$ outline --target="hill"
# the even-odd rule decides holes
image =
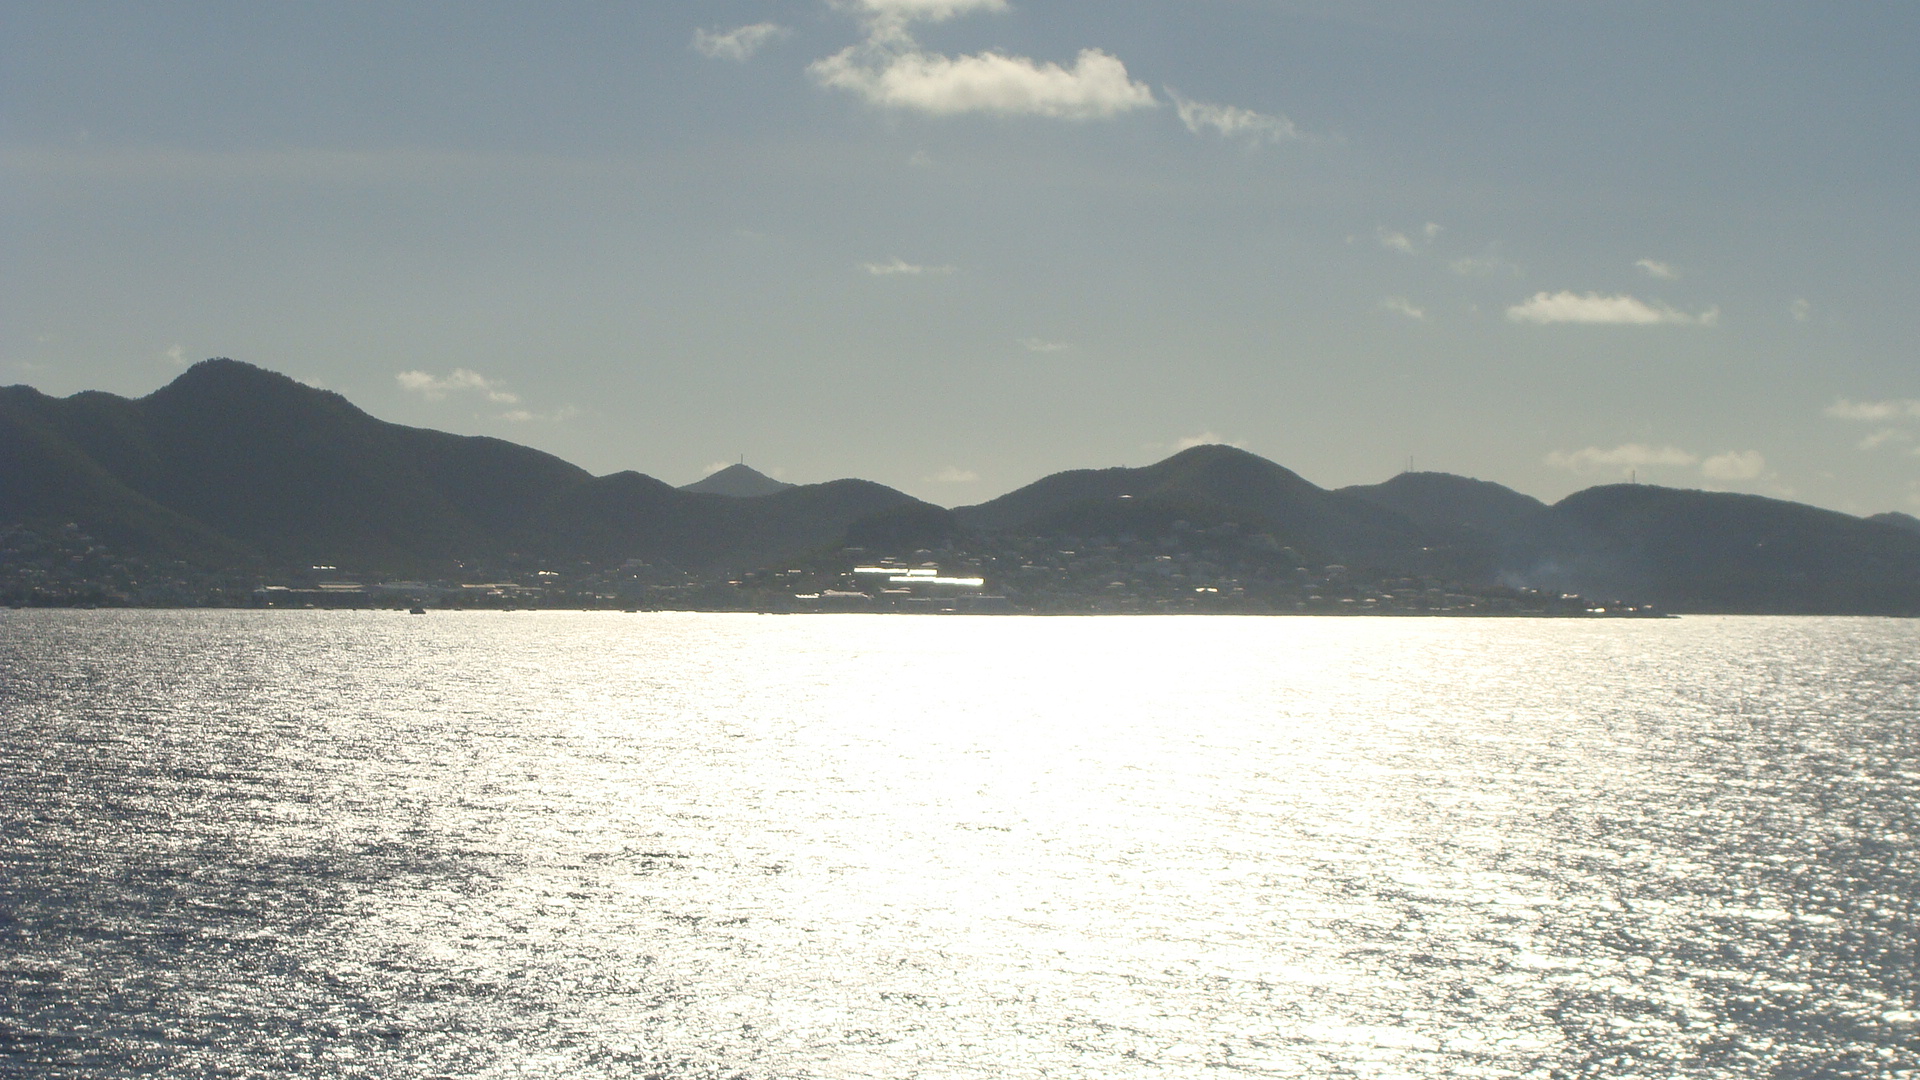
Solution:
[[[1869,516],[1866,520],[1892,526],[1910,532],[1920,533],[1920,519],[1908,514],[1896,511],[1891,511]]]
[[[1405,473],[1383,483],[1325,490],[1271,461],[1229,446],[1197,446],[1145,467],[1070,470],[1048,476],[987,502],[950,511],[865,480],[786,486],[740,464],[681,489],[634,471],[597,477],[550,454],[508,442],[396,425],[372,417],[338,395],[235,360],[208,360],[143,399],[87,391],[61,400],[24,386],[0,388],[0,537],[0,565],[32,547],[39,562],[9,572],[24,589],[49,567],[71,579],[96,561],[127,578],[115,560],[161,560],[256,575],[328,565],[370,574],[469,579],[494,567],[526,574],[551,565],[584,580],[638,561],[713,584],[769,567],[825,567],[858,546],[869,556],[919,557],[923,548],[984,573],[998,566],[1069,608],[1103,610],[1087,589],[1244,598],[1290,611],[1293,598],[1459,607],[1454,592],[1522,602],[1545,591],[1653,603],[1677,612],[1920,614],[1920,520],[1896,512],[1865,519],[1772,498],[1626,484],[1588,488],[1550,506],[1499,485],[1447,474]]]
[[[1920,534],[1886,523],[1762,496],[1618,484],[1585,489],[1555,504],[1540,528],[1524,540],[1526,555],[1506,568],[1514,576],[1540,586],[1595,594],[1639,597],[1673,611],[1710,613],[1835,614],[1920,614]]]
[[[374,419],[340,396],[245,363],[220,358],[200,363],[151,395],[134,401],[94,391],[59,400],[21,386],[0,388],[0,522],[78,523],[127,554],[183,559],[207,567],[335,565],[391,573],[423,573],[508,559],[667,558],[684,567],[750,566],[836,542],[859,517],[918,501],[897,491],[856,481],[780,489],[778,498],[739,499],[682,491],[633,472],[598,478],[550,454],[504,441],[408,427]]]
[[[741,463],[720,469],[699,481],[682,486],[680,490],[694,493],[722,495],[739,498],[754,498],[777,493],[796,486],[773,479]]]
[[[1436,532],[1474,536],[1493,539],[1532,529],[1549,511],[1545,503],[1495,483],[1442,473],[1404,472],[1381,484],[1338,488],[1336,494],[1357,498],[1396,511],[1423,528]]]
[[[1243,532],[1266,533],[1314,563],[1351,562],[1367,565],[1403,565],[1421,561],[1422,531],[1404,515],[1375,503],[1323,490],[1281,466],[1232,446],[1210,445],[1191,448],[1147,467],[1078,470],[1056,473],[986,503],[954,510],[958,522],[975,529],[1086,536],[1126,532],[1146,536],[1166,535],[1179,521],[1197,529],[1231,525]]]
[[[955,510],[957,520],[977,530],[1070,538],[1096,536],[1168,536],[1177,525],[1203,529],[1224,524],[1269,533],[1311,565],[1337,562],[1379,574],[1444,577],[1472,585],[1497,585],[1649,602],[1680,612],[1920,614],[1920,533],[1892,514],[1870,520],[1759,496],[1624,485],[1590,488],[1551,506],[1497,484],[1439,473],[1406,473],[1380,484],[1324,490],[1276,464],[1228,446],[1196,447],[1144,468],[1077,470],[1054,474],[989,502]]]

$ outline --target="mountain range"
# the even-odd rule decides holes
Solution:
[[[504,441],[403,426],[377,420],[340,396],[245,363],[221,359],[199,363],[162,389],[136,400],[94,391],[56,399],[26,386],[0,387],[0,525],[77,524],[117,551],[213,569],[351,566],[369,573],[450,574],[461,566],[646,562],[704,574],[740,571],[853,545],[872,550],[991,544],[997,538],[1159,537],[1210,530],[1260,536],[1304,565],[1344,564],[1360,570],[1629,598],[1684,612],[1920,614],[1920,520],[1896,512],[1864,518],[1758,496],[1621,484],[1589,488],[1551,505],[1493,483],[1439,473],[1404,473],[1383,483],[1328,490],[1254,454],[1224,446],[1198,446],[1142,468],[1087,469],[1053,474],[985,503],[948,510],[865,480],[786,485],[739,463],[679,489],[634,471],[597,477],[548,453]]]

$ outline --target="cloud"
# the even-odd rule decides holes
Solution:
[[[1693,316],[1664,305],[1651,304],[1628,295],[1605,296],[1595,293],[1577,294],[1570,291],[1551,293],[1541,291],[1523,303],[1509,307],[1505,314],[1509,321],[1519,323],[1548,324],[1567,323],[1597,325],[1686,325],[1715,326],[1720,313],[1716,306]]]
[[[1830,418],[1860,421],[1886,421],[1900,419],[1920,419],[1920,399],[1897,399],[1857,402],[1841,399],[1823,410],[1824,415]]]
[[[691,47],[709,58],[745,61],[770,42],[789,36],[792,32],[789,28],[770,22],[762,22],[724,31],[695,30]]]
[[[1796,322],[1807,322],[1812,312],[1812,305],[1805,298],[1798,298],[1792,302],[1789,308],[1791,316]]]
[[[421,394],[425,399],[435,401],[445,399],[450,393],[471,391],[483,394],[488,401],[498,404],[518,404],[519,396],[503,389],[505,384],[465,368],[458,368],[447,376],[441,377],[417,370],[400,372],[395,378],[404,390]]]
[[[1482,256],[1464,256],[1448,261],[1447,268],[1454,274],[1465,277],[1476,276],[1490,276],[1496,274],[1505,274],[1517,276],[1522,272],[1518,265],[1495,254],[1489,254]]]
[[[1673,446],[1656,447],[1639,443],[1628,443],[1609,449],[1589,447],[1569,453],[1558,451],[1551,452],[1544,461],[1550,466],[1580,473],[1617,469],[1622,475],[1633,469],[1654,466],[1691,466],[1699,462],[1699,456]]]
[[[1034,337],[1022,338],[1019,343],[1029,352],[1040,353],[1057,353],[1069,350],[1073,347],[1070,343],[1050,341]]]
[[[981,478],[975,471],[950,465],[945,468],[931,475],[922,477],[922,482],[962,484],[976,482]]]
[[[874,39],[813,63],[807,70],[822,86],[847,90],[875,105],[942,116],[976,113],[1005,116],[1027,115],[1066,120],[1100,119],[1158,104],[1149,87],[1131,80],[1121,60],[1099,49],[1082,49],[1072,67],[989,51],[971,56],[950,57],[923,52],[903,37],[889,45]]]
[[[1777,482],[1777,474],[1769,472],[1765,457],[1758,450],[1728,451],[1701,459],[1699,455],[1671,445],[1656,446],[1642,443],[1628,443],[1611,448],[1589,447],[1571,452],[1554,451],[1544,459],[1547,465],[1580,474],[1612,472],[1624,477],[1646,468],[1691,468],[1697,465],[1701,476],[1707,480],[1724,482],[1761,480]]]
[[[570,419],[580,414],[581,410],[568,404],[547,412],[537,412],[524,409],[510,410],[499,414],[499,418],[514,423],[521,423],[539,421],[556,422]]]
[[[1648,258],[1644,258],[1636,261],[1635,266],[1651,277],[1661,280],[1676,280],[1679,276],[1678,272],[1670,264]]]
[[[1006,0],[840,0],[835,6],[863,14],[873,20],[903,23],[914,21],[937,22],[977,11],[998,13],[1011,9]]]
[[[932,167],[934,163],[930,155],[924,150],[917,150],[908,158],[907,163],[910,167],[924,169]]]
[[[1417,306],[1404,297],[1394,296],[1382,300],[1380,306],[1387,310],[1418,321],[1425,321],[1427,313],[1425,309]]]
[[[956,272],[957,268],[950,265],[933,266],[909,263],[896,257],[885,263],[862,263],[861,267],[873,276],[899,276],[945,275]]]
[[[162,353],[161,359],[173,366],[182,367],[188,365],[183,345],[174,344]]]
[[[1913,436],[1909,432],[1896,428],[1882,428],[1871,433],[1862,439],[1858,444],[1858,449],[1870,451],[1889,443],[1899,443],[1912,442]]]
[[[1410,254],[1416,254],[1423,248],[1431,244],[1443,230],[1443,226],[1429,222],[1417,231],[1417,237],[1403,232],[1389,230],[1383,226],[1376,228],[1376,238],[1382,247]]]
[[[1195,435],[1178,438],[1171,444],[1171,448],[1175,453],[1200,446],[1209,445],[1223,445],[1240,447],[1241,443],[1235,440],[1231,440],[1212,431],[1208,430]]]
[[[1180,120],[1191,133],[1199,135],[1212,131],[1227,139],[1242,139],[1253,145],[1265,142],[1275,143],[1304,137],[1293,122],[1283,115],[1265,114],[1241,107],[1204,102],[1186,98],[1171,87],[1162,87],[1175,105]]]
[[[1731,451],[1709,457],[1701,463],[1701,473],[1708,479],[1726,481],[1749,480],[1759,478],[1766,474],[1766,462],[1761,452],[1749,450],[1742,452]]]

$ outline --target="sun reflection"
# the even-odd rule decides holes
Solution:
[[[215,612],[175,624],[97,619],[43,657],[11,644],[38,737],[6,744],[8,805],[34,863],[15,907],[17,971],[59,971],[25,1031],[155,1032],[139,1052],[184,1072],[350,1075],[897,1075],[1134,1077],[1236,1070],[1279,1075],[1521,1076],[1538,1070],[1653,1076],[1790,1072],[1812,1061],[1909,1061],[1917,1008],[1908,979],[1856,943],[1911,928],[1915,810],[1901,769],[1914,750],[1913,635],[1896,627],[1865,660],[1854,632],[1794,643],[1789,666],[1754,661],[1785,646],[1777,623],[1558,624],[1347,619],[970,619],[464,615],[439,621]],[[1847,664],[1870,692],[1835,700],[1824,682]],[[75,681],[76,655],[109,674]]]

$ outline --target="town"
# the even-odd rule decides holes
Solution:
[[[1647,605],[1528,588],[1367,570],[1336,564],[1313,566],[1268,534],[1243,535],[1232,525],[1193,530],[1178,522],[1171,536],[999,536],[950,540],[909,550],[872,551],[862,546],[841,546],[773,567],[728,574],[702,574],[636,558],[612,564],[521,559],[456,563],[432,576],[400,578],[331,564],[272,569],[207,571],[182,562],[123,557],[73,524],[38,530],[16,525],[0,531],[0,602],[10,607],[182,607],[446,610],[477,609],[572,609],[960,614],[1246,614],[1646,617],[1660,614]]]

